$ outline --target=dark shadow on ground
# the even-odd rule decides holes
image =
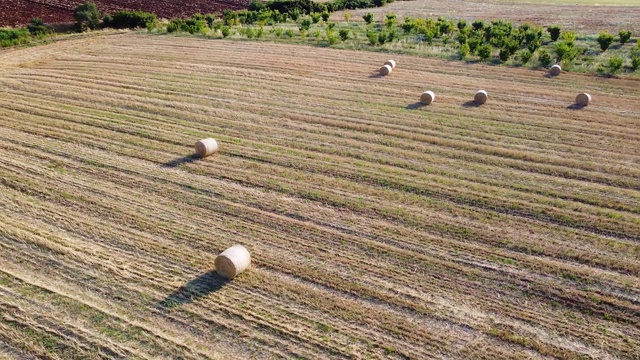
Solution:
[[[585,106],[580,105],[576,104],[572,104],[568,106],[567,105],[567,109],[574,110],[580,110],[584,108]]]
[[[468,108],[479,107],[480,105],[476,103],[472,100],[471,100],[462,104],[462,107]]]
[[[190,163],[200,159],[196,154],[194,154],[186,156],[164,163],[163,166],[168,167],[176,167],[182,164],[186,163]]]
[[[405,109],[411,110],[423,108],[422,107],[428,106],[427,105],[420,102],[417,102],[406,106]]]
[[[385,77],[385,76],[378,73],[373,73],[369,76],[370,80],[372,78],[381,78]]]
[[[229,280],[218,275],[215,270],[211,270],[189,281],[186,285],[182,286],[166,297],[160,304],[161,307],[166,308],[171,308],[192,302],[219,290],[224,287]]]
[[[548,72],[545,72],[543,76],[547,78],[552,78],[557,77]]]

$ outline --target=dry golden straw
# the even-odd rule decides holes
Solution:
[[[389,75],[392,71],[392,67],[389,65],[383,65],[380,69],[380,74],[384,76]]]
[[[208,138],[200,140],[196,143],[195,148],[196,153],[199,157],[203,158],[212,154],[218,151],[218,144],[216,140],[212,138]]]
[[[247,249],[243,245],[236,244],[222,252],[221,254],[216,257],[215,262],[216,271],[219,275],[228,279],[232,279],[248,268],[251,262],[251,256]]]
[[[428,105],[432,103],[435,99],[435,95],[434,92],[430,91],[425,91],[421,96],[420,98],[420,102],[423,104]]]
[[[577,95],[575,101],[577,105],[582,106],[588,106],[591,100],[591,96],[589,94],[585,93],[580,93],[582,94]]]
[[[483,90],[478,90],[480,91],[477,91],[474,97],[474,102],[479,105],[486,103],[488,96],[487,92]]]

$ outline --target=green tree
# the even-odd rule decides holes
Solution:
[[[370,13],[366,13],[368,14],[363,15],[363,20],[369,25],[373,23],[374,18],[374,14],[369,12]]]
[[[559,38],[561,31],[561,30],[560,26],[556,25],[552,25],[546,28],[549,33],[552,41],[557,41]]]
[[[538,52],[538,59],[543,67],[546,68],[551,64],[552,60],[551,56],[546,50],[542,49]]]
[[[525,49],[520,53],[521,61],[523,65],[528,63],[532,57],[533,55],[530,51]]]
[[[349,37],[350,32],[349,31],[348,29],[343,29],[339,30],[339,35],[342,40],[342,41],[346,41]]]
[[[600,33],[596,40],[599,44],[601,49],[603,52],[607,50],[613,42],[614,40],[614,35],[608,33],[608,32],[604,31],[602,32],[600,32]]]
[[[470,51],[469,45],[465,43],[463,43],[462,45],[461,43],[459,50],[460,57],[463,61],[469,55]]]
[[[632,35],[632,32],[627,30],[621,30],[620,32],[619,30],[620,43],[624,45],[630,39]]]
[[[322,18],[325,23],[328,22],[330,16],[329,12],[324,11],[321,15]]]
[[[636,55],[632,55],[631,60],[631,65],[633,70],[636,71],[639,67],[640,69],[640,56]]]
[[[95,3],[92,2],[88,2],[83,4],[79,4],[74,11],[74,16],[76,20],[76,25],[77,29],[84,32],[87,28],[92,30],[97,28],[100,22],[100,13]]]
[[[486,45],[482,45],[477,48],[477,53],[479,57],[483,60],[486,60],[490,58],[492,53],[492,49],[491,45],[485,44]]]
[[[316,24],[320,21],[321,17],[321,14],[319,13],[312,13],[311,16],[312,21],[315,25]]]
[[[609,57],[608,66],[609,68],[611,73],[614,74],[621,70],[624,60],[620,57],[615,56],[610,58]]]

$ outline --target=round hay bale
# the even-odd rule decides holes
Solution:
[[[396,62],[393,60],[387,60],[384,64],[384,65],[388,65],[392,67],[392,69],[395,69],[396,65]]]
[[[232,279],[241,273],[249,267],[251,260],[250,254],[244,246],[237,244],[223,251],[223,252],[216,257],[215,262],[216,272],[221,276],[228,279]]]
[[[555,76],[556,76],[560,75],[562,68],[561,70],[561,66],[556,64],[551,67],[549,71],[550,75]]]
[[[488,96],[487,92],[483,90],[478,90],[474,96],[474,101],[477,105],[481,105],[487,102]]]
[[[218,151],[218,144],[216,140],[212,138],[208,138],[200,140],[196,143],[195,148],[196,153],[199,157],[203,158],[212,154]]]
[[[575,101],[577,105],[582,106],[588,106],[591,100],[591,96],[589,94],[585,93],[580,93],[582,94],[577,95]]]
[[[383,76],[389,75],[392,71],[392,67],[389,65],[385,65],[380,68],[380,74]]]
[[[435,100],[435,96],[434,92],[430,91],[426,91],[421,95],[420,100],[420,102],[423,104],[428,105],[434,101]]]

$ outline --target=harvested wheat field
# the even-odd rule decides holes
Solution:
[[[40,47],[0,52],[0,353],[10,358],[256,358],[407,358],[638,359],[640,352],[640,81],[596,78],[569,73],[550,80],[544,72],[396,56],[402,66],[385,78],[376,73],[389,55],[254,42],[234,42],[125,33],[74,39]],[[251,252],[252,267],[228,283],[215,274],[214,257],[233,244],[242,244]],[[220,151],[202,160],[194,156],[194,142],[209,137],[217,139]],[[571,109],[576,93],[585,91],[593,95],[593,104],[580,110]],[[428,107],[418,106],[416,97],[427,85],[439,98]],[[480,87],[492,96],[481,108],[470,101]]]

